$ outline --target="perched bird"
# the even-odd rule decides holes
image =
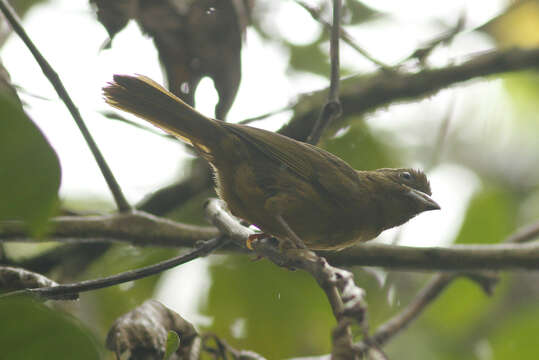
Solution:
[[[281,242],[300,248],[305,246],[313,250],[338,250],[374,238],[382,231],[402,224],[422,212],[441,208],[432,198],[429,182],[422,171],[410,169],[380,169],[372,171],[356,171],[340,158],[320,148],[268,131],[248,126],[228,123],[206,117],[152,80],[143,76],[114,75],[114,80],[103,89],[106,102],[117,108],[139,116],[167,132],[192,145],[213,167],[217,193],[226,203],[231,213],[255,225],[265,233],[274,236]]]

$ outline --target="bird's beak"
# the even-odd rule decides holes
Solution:
[[[431,198],[431,197],[424,193],[418,190],[412,188],[408,191],[408,195],[413,198],[421,204],[422,204],[423,210],[424,211],[434,210],[438,210],[442,208]]]

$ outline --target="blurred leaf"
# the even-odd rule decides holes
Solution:
[[[97,18],[107,31],[111,39],[126,26],[130,18],[130,9],[133,8],[133,2],[130,0],[109,1],[105,0],[90,0],[90,3],[95,6]]]
[[[166,346],[166,350],[164,358],[164,360],[169,360],[169,359],[178,349],[180,345],[180,339],[178,335],[175,331],[170,330],[168,333],[167,337]]]
[[[160,276],[156,275],[124,284],[87,293],[81,300],[81,307],[93,313],[92,317],[87,320],[97,330],[100,335],[104,337],[109,329],[111,323],[127,311],[139,305],[151,297]],[[99,259],[93,263],[85,274],[84,278],[95,278],[109,275],[150,265],[177,255],[179,250],[154,247],[143,248],[126,245],[115,245]],[[94,309],[100,309],[99,311],[94,313]]]
[[[523,1],[517,1],[503,13],[482,26],[479,30],[487,33],[493,37],[501,47],[511,47],[515,46],[524,47],[531,47],[539,45],[539,0],[525,0]]]
[[[525,127],[524,131],[533,131],[539,134],[539,102],[536,100],[539,99],[539,73],[537,72],[528,71],[509,74],[503,77],[505,87],[506,87],[508,96],[515,105],[517,114],[514,118],[516,121]]]
[[[443,293],[426,311],[425,315],[425,320],[435,332],[433,336],[437,338],[444,339],[455,342],[461,341],[463,339],[458,337],[459,333],[463,335],[466,334],[467,330],[474,327],[478,321],[486,314],[487,309],[492,308],[495,303],[494,298],[487,296],[477,284],[465,278],[461,278],[454,281]],[[500,289],[495,290],[500,292]]]
[[[464,222],[456,239],[455,243],[463,244],[484,243],[499,243],[515,229],[516,225],[517,202],[506,189],[496,187],[491,185],[487,185],[478,193],[473,197],[467,210]]]
[[[47,0],[11,0],[10,3],[14,8],[17,12],[20,18],[21,17],[32,7],[41,3],[45,3],[49,1]]]
[[[60,360],[64,359],[93,360],[101,358],[96,340],[90,334],[80,323],[71,317],[47,307],[28,298],[16,297],[0,299],[0,314],[2,314],[2,321],[0,321],[0,346],[2,359],[17,360],[40,359],[49,359]]]
[[[49,217],[53,215],[57,202],[57,196],[60,184],[60,164],[55,152],[39,130],[14,101],[0,95],[0,108],[2,112],[2,117],[0,124],[0,220],[13,219],[21,219],[26,221],[33,233],[42,233]]]
[[[178,207],[169,213],[167,217],[177,221],[184,222],[189,224],[198,225],[208,225],[208,221],[206,220],[206,216],[203,205],[205,201],[209,198],[218,196],[214,193],[213,187],[195,196],[184,202],[181,207]]]
[[[385,167],[391,167],[399,163],[395,156],[390,154],[389,150],[386,146],[373,136],[368,127],[363,121],[351,121],[348,127],[338,131],[336,137],[325,139],[322,145],[325,149],[347,161],[355,169],[367,170]],[[339,132],[345,133],[339,136]]]
[[[381,13],[373,9],[359,0],[346,0],[344,6],[343,5],[344,11],[343,17],[345,18],[346,24],[357,24],[365,22],[374,18],[381,15]]]
[[[250,349],[270,359],[277,359],[304,354],[322,354],[330,351],[330,330],[336,325],[330,307],[322,291],[313,279],[307,273],[300,271],[293,272],[277,267],[266,260],[254,262],[244,255],[223,257],[218,261],[214,261],[210,268],[212,283],[206,305],[202,304],[202,312],[213,317],[214,321],[210,329],[237,349]]]
[[[323,38],[322,37],[312,43],[307,45],[295,45],[289,44],[290,54],[289,65],[293,70],[309,72],[315,74],[325,77],[328,77],[329,73],[329,66],[328,57],[325,51],[320,47],[323,42]],[[325,34],[323,37],[328,38]]]
[[[493,355],[492,359],[498,360],[518,358],[520,360],[533,360],[537,359],[537,334],[539,334],[539,309],[536,304],[530,304],[529,306],[510,309],[512,314],[496,324],[497,326],[491,328],[491,334],[485,337],[492,350]]]
[[[219,97],[215,110],[215,117],[224,120],[234,100],[239,86],[241,75],[241,58],[242,36],[249,21],[250,5],[248,1],[221,0],[181,0],[173,2],[162,0],[140,2],[132,0],[125,0],[112,2],[103,0],[91,0],[96,6],[99,21],[105,26],[111,38],[126,25],[129,19],[135,19],[143,31],[152,37],[159,54],[159,58],[165,70],[170,91],[183,99],[190,105],[194,105],[194,93],[201,79],[206,76],[212,78]]]

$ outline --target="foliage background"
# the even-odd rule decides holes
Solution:
[[[498,243],[518,227],[537,220],[539,212],[539,73],[524,72],[476,81],[454,87],[413,103],[392,105],[361,118],[348,119],[348,128],[332,130],[321,145],[362,169],[397,166],[417,166],[429,169],[435,197],[442,205],[442,213],[423,215],[402,231],[392,231],[376,241],[399,241],[406,244]],[[115,318],[154,296],[193,322],[200,329],[214,332],[238,348],[254,350],[271,359],[329,352],[329,331],[335,324],[324,296],[313,280],[304,273],[284,271],[265,261],[253,262],[245,256],[221,255],[199,260],[163,275],[85,294],[80,301],[43,305],[25,301],[0,300],[0,349],[11,359],[43,358],[44,352],[57,358],[111,357],[103,348],[105,334]],[[145,194],[184,175],[189,168],[189,156],[181,145],[102,117],[98,90],[113,73],[139,72],[162,80],[151,43],[131,27],[110,49],[99,54],[95,39],[107,37],[84,1],[24,2],[20,9],[31,9],[25,18],[31,36],[54,65],[73,93],[130,200],[137,201]],[[458,279],[411,327],[393,340],[386,349],[390,359],[537,359],[536,335],[539,330],[539,281],[536,273],[505,272],[493,296],[488,299],[475,284]],[[248,31],[243,58],[244,73],[242,87],[229,118],[240,119],[280,108],[295,94],[327,85],[327,35],[299,6],[289,1],[276,2],[258,1],[252,18],[254,26]],[[61,200],[64,207],[93,212],[107,212],[113,207],[99,174],[56,96],[47,87],[20,42],[11,36],[0,54],[5,66],[16,84],[25,90],[21,96],[31,116],[41,128],[58,155],[62,170]],[[417,16],[388,1],[368,11],[358,1],[348,1],[347,27],[372,54],[389,63],[402,59],[418,46],[453,24],[460,11],[438,13],[427,7]],[[539,1],[500,1],[478,10],[470,4],[468,29],[447,48],[437,49],[429,60],[431,65],[448,64],[446,60],[494,47],[539,46]],[[372,329],[405,306],[430,275],[424,273],[353,268],[359,285],[366,290]],[[181,250],[114,245],[87,268],[75,260],[52,269],[48,275],[61,282],[98,277],[150,264],[177,254]],[[46,243],[29,245],[4,244],[6,257],[25,260],[56,245]],[[208,192],[170,215],[177,220],[204,224],[201,202]],[[343,45],[343,71],[348,74],[371,71],[374,67]],[[202,85],[196,102],[208,113],[216,99],[209,81]],[[276,130],[291,113],[285,112],[256,124]],[[94,32],[83,54],[70,51],[70,42],[81,44],[87,28]],[[23,145],[29,137],[1,128],[0,143],[10,137]],[[39,31],[55,22],[57,49]],[[89,54],[99,62],[69,69],[67,64]],[[11,182],[5,175],[18,166],[0,168],[0,188],[7,189]],[[435,145],[445,118],[451,119],[441,147]],[[306,35],[293,34],[298,22],[312,31]],[[257,52],[270,60],[253,67]],[[3,119],[15,112],[2,102]],[[36,83],[23,80],[30,71]],[[30,209],[41,201],[28,199]],[[53,182],[58,173],[53,171],[47,179]],[[126,46],[136,40],[135,51]],[[2,161],[10,151],[2,150]],[[505,6],[514,6],[504,13]]]

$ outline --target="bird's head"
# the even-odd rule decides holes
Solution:
[[[413,169],[397,169],[383,168],[372,171],[358,172],[359,176],[365,178],[370,183],[369,185],[372,189],[371,193],[375,194],[376,198],[375,200],[382,214],[382,227],[385,229],[400,225],[422,212],[427,211],[440,209],[440,206],[430,197],[432,194],[429,182],[426,176],[422,171]]]

